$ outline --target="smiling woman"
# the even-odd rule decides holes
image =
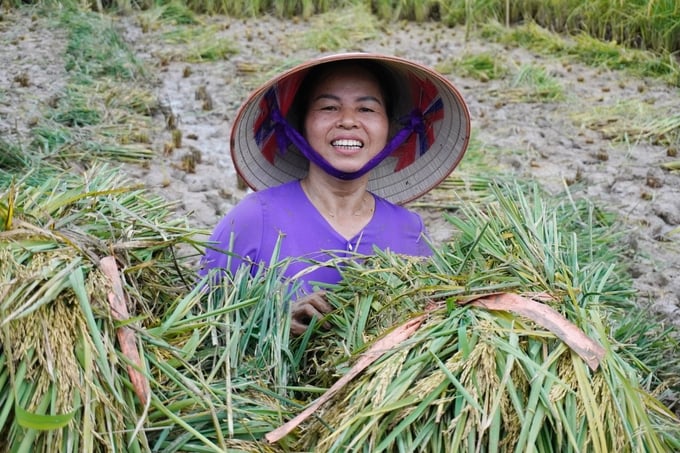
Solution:
[[[282,275],[295,283],[292,330],[296,334],[304,332],[310,319],[329,310],[319,291],[324,284],[335,284],[340,280],[339,261],[372,254],[377,249],[405,255],[426,257],[432,254],[424,224],[421,216],[399,205],[425,194],[453,171],[467,149],[470,119],[466,105],[451,83],[433,70],[403,59],[381,55],[359,53],[335,55],[305,63],[280,75],[256,90],[240,109],[232,129],[231,152],[238,174],[255,190],[225,216],[215,229],[203,261],[203,276],[211,271],[217,282],[233,275],[240,266],[247,266],[254,272],[265,263],[291,259]]]
[[[303,81],[304,86],[314,87],[309,97],[301,102],[302,110],[306,113],[302,130],[311,148],[318,154],[318,158],[310,162],[308,174],[300,181],[304,192],[315,207],[336,231],[349,240],[358,234],[370,221],[375,209],[375,198],[366,190],[363,176],[382,160],[378,154],[384,149],[388,139],[389,121],[384,92],[375,73],[359,64],[323,65],[321,71]]]

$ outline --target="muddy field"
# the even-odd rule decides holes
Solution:
[[[634,136],[622,142],[610,130],[624,119],[603,114],[600,122],[584,121],[585,117],[623,103],[641,101],[653,111],[670,111],[680,105],[680,91],[655,80],[643,80],[623,73],[592,68],[473,38],[466,41],[464,30],[444,28],[436,24],[400,24],[373,38],[362,39],[343,50],[379,52],[401,56],[432,66],[468,53],[493,52],[513,67],[530,64],[543,66],[563,87],[567,98],[559,102],[519,102],[505,79],[485,81],[449,75],[470,105],[475,152],[493,153],[492,159],[499,171],[537,182],[554,194],[561,194],[568,187],[572,197],[585,197],[617,213],[630,232],[626,240],[631,249],[633,275],[642,303],[648,303],[665,319],[680,326],[680,173],[662,169],[661,164],[676,159],[668,145],[657,145]],[[153,88],[163,108],[154,120],[156,135],[151,139],[156,158],[148,165],[122,166],[123,170],[167,198],[178,202],[178,210],[198,229],[206,233],[246,192],[239,187],[229,156],[228,141],[231,123],[239,106],[265,74],[272,74],[284,63],[300,61],[323,54],[302,45],[306,33],[315,26],[314,21],[291,21],[266,18],[243,20],[224,18],[206,19],[206,26],[216,26],[216,37],[231,37],[238,52],[222,61],[190,64],[167,56],[182,53],[182,44],[172,44],[163,38],[164,28],[143,32],[139,16],[116,17],[116,25],[137,56],[151,69],[157,82]],[[55,93],[65,86],[63,51],[67,41],[62,31],[37,23],[26,13],[5,13],[0,24],[0,132],[8,141],[25,141],[31,124]],[[447,240],[451,231],[437,209],[417,208],[425,217],[434,240]],[[183,135],[182,146],[169,153],[163,149],[172,139],[166,125],[168,113],[174,116]],[[31,74],[26,84],[21,74]]]

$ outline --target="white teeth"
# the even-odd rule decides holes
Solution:
[[[333,146],[342,147],[356,147],[360,148],[363,146],[362,142],[361,142],[357,140],[350,140],[345,139],[341,140],[336,140],[331,143]]]

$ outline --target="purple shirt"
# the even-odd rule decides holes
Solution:
[[[282,274],[286,277],[292,277],[315,262],[328,260],[334,257],[346,257],[354,254],[367,255],[373,254],[374,248],[412,256],[431,256],[432,251],[426,241],[426,230],[420,215],[375,196],[375,211],[370,221],[356,236],[347,240],[335,230],[318,211],[306,196],[299,181],[293,181],[288,183],[249,194],[222,219],[211,235],[211,246],[221,250],[228,250],[233,237],[231,250],[236,256],[225,254],[217,250],[207,249],[201,274],[206,275],[209,270],[215,268],[227,269],[233,273],[244,262],[255,266],[261,263],[269,264],[277,242],[281,236],[278,260],[293,258]],[[342,279],[337,268],[330,266],[322,266],[300,277],[302,293],[313,293],[314,282],[337,283]]]

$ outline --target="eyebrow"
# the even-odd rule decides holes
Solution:
[[[311,102],[315,102],[322,99],[328,99],[337,101],[341,101],[339,97],[331,94],[321,94],[311,100]],[[375,102],[381,105],[383,105],[379,98],[369,95],[367,96],[361,96],[355,100],[359,102],[371,101]]]

